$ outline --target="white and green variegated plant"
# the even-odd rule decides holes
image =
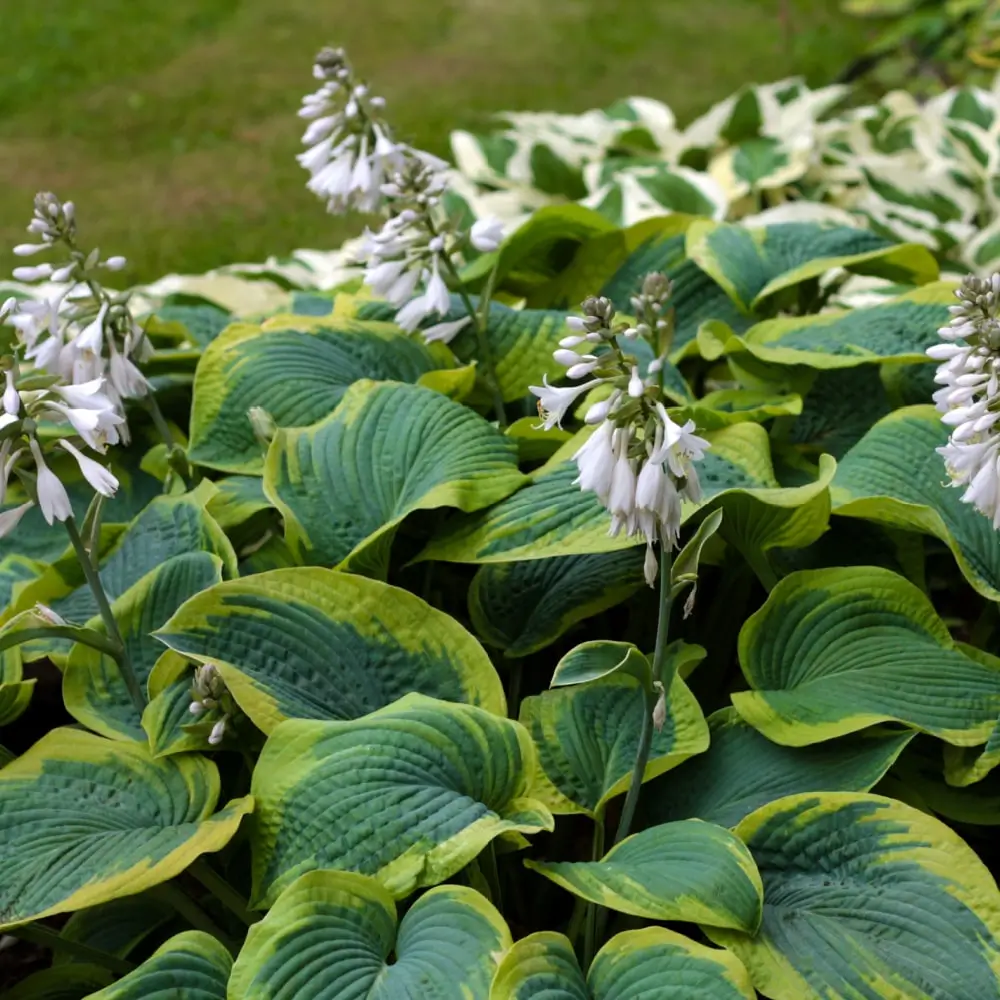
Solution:
[[[0,959],[30,945],[53,958],[11,989],[11,998],[218,1000],[994,1000],[1000,993],[1000,864],[991,829],[1000,826],[1000,543],[994,527],[1000,505],[1000,279],[943,280],[929,247],[862,226],[818,221],[735,224],[703,201],[625,227],[582,205],[541,206],[510,236],[459,215],[436,162],[400,144],[342,53],[325,49],[316,65],[321,89],[307,101],[310,185],[334,211],[356,203],[385,213],[383,229],[365,242],[366,278],[317,280],[313,258],[118,295],[102,287],[88,254],[76,259],[79,299],[23,296],[10,306],[2,369],[11,375],[0,439],[28,439],[0,513]],[[89,381],[112,379],[112,353],[130,345],[129,386],[108,404],[118,442],[37,403],[57,386],[78,386],[72,367],[51,375],[20,335],[75,345],[103,307],[105,353],[87,357]],[[44,510],[36,472],[61,440],[72,446],[46,481]],[[661,112],[633,105],[650,129],[672,134]],[[92,439],[109,464],[100,475],[80,449]]]

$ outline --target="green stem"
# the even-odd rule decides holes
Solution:
[[[0,651],[37,639],[65,639],[88,646],[117,660],[120,652],[118,645],[96,630],[73,626],[48,625],[29,629],[21,629],[0,637]]]
[[[72,515],[64,523],[71,542],[88,584],[93,594],[108,635],[118,648],[116,659],[122,676],[137,711],[141,714],[146,706],[146,700],[130,659],[97,570],[91,557],[83,543]]]
[[[170,452],[178,445],[151,389],[143,398],[143,404],[150,414],[156,428]]]
[[[63,953],[81,961],[92,963],[105,968],[118,975],[124,975],[136,968],[133,963],[105,951],[63,937],[58,933],[37,923],[30,923],[12,929],[6,932],[17,938],[39,946],[54,953]]]
[[[584,953],[583,970],[589,969],[597,949],[597,942],[599,934],[599,925],[603,925],[603,909],[596,904],[588,903],[585,918]],[[591,860],[595,862],[599,861],[604,857],[605,835],[605,828],[603,808],[594,815],[594,825],[592,841]]]
[[[742,549],[744,556],[768,594],[774,589],[779,580],[766,555],[761,549],[753,545],[749,545]]]
[[[155,888],[152,892],[169,905],[196,930],[200,930],[216,938],[235,956],[238,952],[240,947],[239,943],[230,938],[200,906],[175,885],[171,883],[163,883]]]
[[[494,843],[491,841],[480,856],[482,862],[481,871],[490,889],[493,904],[502,914],[503,910],[503,901]]]
[[[641,733],[631,779],[614,841],[615,846],[628,836],[638,803],[643,779],[651,748],[653,724],[653,713],[656,703],[656,696],[652,690],[644,690],[644,701]],[[659,608],[656,639],[652,668],[652,680],[663,684],[662,674],[668,638],[669,624],[672,603],[671,582],[672,553],[661,545],[660,552]]]
[[[198,881],[242,922],[249,926],[261,919],[261,915],[254,913],[249,909],[248,902],[226,879],[215,871],[204,858],[199,858],[188,868],[188,873]]]
[[[463,285],[454,264],[449,256],[443,255],[442,259],[449,274],[453,280],[463,304],[471,319],[477,336],[479,357],[483,364],[487,380],[493,399],[493,404],[498,426],[501,431],[505,430],[507,423],[503,399],[496,373],[495,362],[487,334],[489,299],[492,293],[493,275],[480,305],[482,312],[478,313]]]

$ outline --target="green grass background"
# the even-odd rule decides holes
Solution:
[[[825,83],[859,51],[862,27],[837,13],[837,0],[190,0],[39,0],[4,4],[0,83],[0,273],[8,274],[14,259],[6,248],[21,239],[35,190],[49,189],[76,202],[83,241],[130,258],[127,280],[150,280],[168,271],[197,272],[232,260],[254,260],[302,246],[332,247],[357,230],[358,220],[331,219],[303,187],[305,175],[295,161],[302,124],[295,114],[301,95],[312,88],[311,57],[323,43],[346,45],[357,68],[387,100],[399,134],[444,155],[451,128],[484,128],[491,112],[504,109],[580,111],[635,93],[666,99],[684,122],[747,81],[763,82],[799,72],[815,83]]]

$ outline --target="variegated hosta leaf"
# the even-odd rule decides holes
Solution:
[[[207,738],[215,721],[219,718],[218,714],[193,718],[190,712],[195,664],[172,649],[166,649],[155,663],[147,682],[149,701],[142,714],[141,724],[154,757],[189,751],[207,751],[213,748]]]
[[[329,868],[373,875],[396,898],[447,879],[479,854],[496,836],[507,831],[530,833],[553,828],[552,816],[541,802],[529,796],[528,779],[534,768],[535,749],[526,730],[517,723],[470,706],[447,703],[411,693],[393,704],[352,722],[285,721],[269,738],[254,772],[252,788],[258,811],[252,834],[254,905],[270,906],[285,887],[306,871]]]
[[[60,937],[124,958],[140,943],[177,915],[170,903],[148,892],[139,895],[120,898],[75,912],[64,925],[60,933]],[[52,964],[57,965],[78,961],[66,952],[55,952]]]
[[[472,512],[504,498],[526,480],[517,467],[517,447],[473,411],[424,387],[362,381],[353,384],[331,416],[308,428],[278,431],[270,445],[265,467],[264,490],[284,516],[286,542],[302,561],[358,570],[374,576],[385,577],[392,538],[400,522],[412,511],[448,506]]]
[[[19,717],[28,707],[36,681],[35,677],[24,681],[21,649],[17,646],[12,646],[0,652],[0,726],[8,725]]]
[[[709,319],[720,320],[735,331],[744,332],[752,323],[736,307],[723,289],[685,253],[685,232],[694,220],[690,215],[674,215],[642,222],[623,230],[595,235],[581,246],[570,265],[554,280],[536,293],[537,300],[573,308],[596,290],[612,299],[619,310],[627,313],[631,310],[630,298],[639,291],[645,275],[652,271],[661,271],[669,276],[673,284],[671,299],[675,318],[674,352],[681,355],[692,344],[700,324]]]
[[[788,747],[772,742],[743,720],[733,708],[725,708],[707,718],[711,740],[708,750],[644,787],[639,808],[649,824],[697,818],[731,828],[756,809],[783,796],[809,791],[869,791],[884,775],[913,737],[912,731],[897,732],[875,728],[806,747]]]
[[[681,407],[674,412],[673,419],[680,424],[693,419],[700,431],[716,430],[735,423],[746,422],[761,423],[774,417],[795,416],[802,412],[803,404],[802,397],[795,393],[785,393],[743,389],[723,389],[708,393],[693,403]]]
[[[306,873],[284,890],[263,920],[252,927],[233,969],[228,994],[241,1000],[274,1000],[295,997],[305,1000],[345,1000],[349,998],[380,1000],[427,997],[443,1000],[487,1000],[494,970],[511,943],[508,927],[491,902],[471,888],[455,885],[441,886],[423,894],[398,923],[394,897],[375,879],[345,871],[317,871]]]
[[[628,790],[648,703],[641,681],[623,669],[584,684],[555,688],[524,700],[519,718],[531,734],[538,751],[537,766],[532,782],[532,795],[542,800],[554,813],[584,813],[592,816],[602,811],[607,801]],[[654,778],[708,747],[708,727],[696,700],[681,678],[674,676],[666,702],[666,719],[661,729],[653,733],[649,758],[642,781]]]
[[[226,1000],[229,976],[233,961],[225,946],[209,934],[201,931],[187,931],[170,938],[144,962],[117,982],[92,995],[88,1000],[194,1000]]]
[[[152,669],[163,652],[163,645],[151,634],[168,620],[186,600],[222,580],[222,560],[207,552],[191,552],[168,560],[142,578],[112,604],[112,611],[140,686],[145,692]],[[77,643],[71,650],[63,675],[63,696],[67,709],[77,721],[111,739],[147,740],[139,717],[115,660],[90,647]],[[107,632],[99,615],[87,625],[99,633]]]
[[[155,343],[159,338],[170,339],[175,346],[187,342],[202,348],[207,347],[234,320],[233,313],[207,300],[199,302],[181,301],[170,302],[169,300],[155,309],[155,316],[150,318],[145,327],[147,335]]]
[[[939,341],[936,331],[950,319],[948,308],[954,301],[954,285],[947,282],[934,282],[885,302],[849,310],[831,310],[815,315],[783,317],[759,322],[741,336],[726,332],[717,324],[699,337],[699,348],[705,357],[714,359],[724,354],[747,352],[759,360],[782,365],[802,365],[818,369],[850,368],[864,364],[888,361],[927,364],[926,348]]]
[[[735,830],[756,859],[764,884],[763,922],[756,935],[706,926],[709,937],[733,951],[750,971],[756,989],[774,1000],[828,1000],[833,997],[990,998],[1000,991],[1000,894],[992,877],[970,848],[944,824],[909,806],[881,796],[839,792],[796,795],[781,799],[747,816]]]
[[[502,649],[507,657],[523,657],[550,644],[576,623],[624,601],[643,585],[643,551],[633,547],[619,552],[483,565],[475,574],[469,592],[469,613],[476,631],[490,645]]]
[[[938,274],[937,264],[927,248],[914,245],[897,245],[863,228],[823,226],[817,223],[784,223],[761,228],[698,220],[686,233],[686,254],[724,288],[743,311],[749,313],[761,307],[764,299],[838,267],[887,278],[898,283],[921,284],[934,280]]]
[[[529,385],[540,384],[545,374],[550,380],[562,376],[565,369],[553,360],[552,355],[560,340],[570,332],[566,326],[567,314],[561,310],[545,309],[515,309],[494,300],[490,305],[487,329],[487,335],[495,365],[496,376],[505,402],[519,400],[527,394]],[[339,296],[337,302],[337,313],[352,313],[365,320],[391,320],[397,310],[385,302]],[[469,327],[460,332],[449,344],[457,358],[465,362],[482,362],[477,336],[473,328]],[[445,321],[456,321],[469,315],[461,297],[452,296],[451,307],[446,316],[425,320],[424,327]],[[478,312],[481,303],[477,296],[471,296],[471,302]]]
[[[222,529],[230,529],[243,524],[256,514],[268,509],[271,505],[264,493],[262,480],[260,476],[238,475],[229,475],[215,481],[217,491],[207,505],[207,509]]]
[[[754,933],[761,921],[762,881],[749,851],[739,839],[723,827],[694,819],[655,826],[624,839],[597,862],[543,862],[526,861],[526,865],[574,894],[603,907],[653,920],[697,922]]]
[[[935,451],[948,440],[948,432],[933,405],[902,408],[881,419],[844,457],[831,488],[835,514],[866,519],[904,530],[921,532],[938,538],[950,548],[964,576],[975,589],[991,600],[1000,600],[1000,546],[989,519],[982,516],[972,505],[961,502],[962,491],[950,486],[941,456]]]
[[[361,322],[345,318],[276,317],[262,325],[235,324],[208,346],[199,362],[195,377],[188,456],[192,462],[228,472],[261,473],[264,455],[246,413],[252,405],[264,408],[280,427],[307,426],[329,415],[351,384],[361,379],[387,379],[414,383],[429,372],[455,367],[448,348],[426,346],[388,324]]]
[[[409,691],[416,691],[442,699],[467,702],[501,715],[506,713],[502,684],[483,648],[458,622],[407,591],[370,579],[319,568],[289,568],[229,581],[208,589],[185,603],[157,634],[160,641],[192,660],[216,664],[235,700],[257,726],[268,734],[285,718],[355,719],[388,705]]]
[[[52,914],[72,911],[140,892],[180,874],[199,854],[220,850],[235,833],[242,816],[252,811],[252,798],[235,799],[219,812],[214,812],[220,789],[218,770],[207,758],[189,755],[154,761],[141,745],[111,741],[76,729],[53,729],[21,757],[0,770],[0,929]]]
[[[535,933],[517,942],[507,954],[496,973],[489,1000],[638,1000],[643,997],[658,1000],[753,1000],[754,994],[746,968],[729,952],[700,945],[686,937],[658,926],[617,934],[598,952],[586,977],[582,974],[570,941],[561,934],[550,932]]]
[[[535,474],[531,483],[487,511],[451,526],[431,541],[419,558],[472,563],[492,563],[617,551],[643,542],[642,537],[609,536],[610,517],[593,493],[584,492],[573,482],[579,472],[570,457],[582,443],[588,430],[582,431]],[[757,424],[741,423],[705,434],[712,446],[697,469],[708,509],[724,509],[722,531],[733,539],[765,548],[808,544],[825,530],[829,507],[828,484],[835,468],[830,462],[821,463],[819,480],[801,488],[781,488],[774,475],[767,431]],[[706,507],[685,506],[682,521]]]
[[[774,588],[764,606],[744,623],[739,640],[740,663],[751,690],[731,695],[739,713],[768,738],[789,746],[807,745],[857,731],[877,722],[897,721],[963,747],[986,742],[1000,714],[1000,670],[975,661],[959,649],[923,592],[899,575],[878,567],[841,567],[793,573]]]
[[[215,491],[211,483],[204,481],[195,489],[179,496],[161,496],[152,501],[132,522],[100,564],[101,583],[110,600],[115,601],[145,576],[172,557],[186,553],[201,551],[212,553],[222,560],[224,576],[235,576],[237,572],[236,556],[231,544],[219,526],[204,508]],[[67,620],[78,622],[86,621],[97,615],[98,609],[90,588],[83,582],[81,570],[75,569],[77,577],[68,580],[60,571],[64,564],[60,563],[20,592],[18,609],[31,607],[38,601],[48,604]]]

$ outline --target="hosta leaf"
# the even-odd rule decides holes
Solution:
[[[959,649],[923,592],[899,575],[878,567],[841,567],[793,573],[775,587],[764,606],[744,623],[739,640],[740,663],[752,690],[733,694],[733,703],[741,715],[768,738],[789,746],[802,746],[854,732],[881,721],[897,721],[963,747],[986,742],[1000,713],[1000,671],[975,661]]]
[[[328,867],[373,875],[397,898],[447,879],[474,858],[493,838],[506,831],[529,833],[552,828],[553,819],[543,804],[528,797],[527,777],[533,769],[535,751],[527,731],[518,724],[476,708],[409,694],[390,706],[351,722],[287,721],[269,739],[254,771],[252,789],[258,805],[252,838],[255,906],[271,905],[283,888],[307,871]]]
[[[145,576],[112,604],[112,611],[140,686],[145,690],[152,669],[163,652],[163,646],[151,633],[163,625],[187,599],[221,581],[221,559],[207,552],[193,552],[171,558]],[[140,719],[114,659],[78,642],[70,653],[63,676],[63,697],[68,711],[79,722],[109,738],[147,740]],[[99,616],[88,624],[97,632],[107,633]]]
[[[304,1000],[403,1000],[429,996],[439,1000],[486,1000],[497,963],[511,943],[506,923],[489,901],[469,887],[451,885],[438,887],[422,895],[398,923],[394,899],[375,879],[343,871],[316,871],[305,874],[283,891],[264,920],[252,927],[231,973],[230,996],[246,1000],[276,1000],[294,997]]]
[[[94,994],[89,1000],[191,1000],[226,1000],[229,975],[232,964],[232,958],[225,946],[212,936],[202,931],[188,931],[172,937],[159,948],[144,962],[117,982]]]
[[[708,393],[694,403],[679,408],[672,417],[675,421],[682,424],[689,419],[694,420],[697,427],[702,431],[715,430],[732,424],[746,421],[760,423],[774,417],[801,414],[804,402],[799,395],[743,389],[724,389]]]
[[[990,873],[966,844],[944,824],[908,806],[880,796],[841,792],[796,795],[778,800],[748,816],[735,828],[757,861],[764,885],[763,921],[756,936],[707,926],[709,937],[733,951],[749,969],[756,989],[774,1000],[828,1000],[835,997],[989,998],[1000,990],[1000,894]]]
[[[516,309],[492,300],[489,310],[487,337],[494,361],[496,375],[504,401],[518,400],[527,394],[529,385],[540,384],[544,374],[553,379],[562,375],[565,369],[551,358],[560,341],[570,332],[566,326],[567,315],[564,311],[548,309]],[[465,362],[482,361],[476,333],[471,327],[460,332],[449,344],[456,357]],[[384,302],[358,299],[354,308],[360,319],[391,320],[397,309]],[[456,321],[469,315],[461,297],[452,296],[451,307],[445,317],[434,317],[425,322],[426,326],[445,321]],[[338,297],[337,312],[352,308],[345,297]],[[473,295],[471,302],[476,310],[480,310],[480,299]]]
[[[155,312],[156,320],[168,323],[175,323],[183,327],[186,338],[201,348],[207,347],[233,320],[232,313],[209,302],[205,301],[199,303],[171,303],[158,307]]]
[[[835,477],[831,491],[836,515],[864,518],[893,527],[920,532],[939,538],[950,548],[965,578],[975,589],[991,600],[1000,600],[1000,547],[990,521],[969,505],[961,502],[962,491],[949,485],[941,456],[934,450],[947,442],[948,432],[934,406],[907,407],[885,416],[845,455]]]
[[[174,556],[199,551],[212,553],[221,559],[225,576],[236,576],[236,557],[231,544],[219,526],[204,509],[214,490],[213,485],[204,480],[197,489],[178,496],[161,496],[151,502],[133,521],[100,563],[101,582],[110,600],[115,601],[145,576]],[[32,607],[37,600],[49,604],[66,619],[77,622],[87,621],[98,614],[98,608],[91,592],[82,579],[82,573],[76,569],[79,578],[66,579],[54,565],[41,579],[25,587],[18,596],[19,607]]]
[[[139,892],[178,875],[199,855],[221,849],[235,833],[241,818],[253,808],[251,798],[233,800],[222,812],[214,813],[219,793],[219,774],[211,761],[193,755],[154,761],[142,745],[111,741],[76,729],[53,729],[21,757],[0,771],[0,929],[52,914],[76,910]]]
[[[554,688],[584,684],[614,675],[627,675],[638,680],[647,691],[653,691],[652,668],[648,658],[633,643],[613,640],[590,640],[578,645],[565,654],[556,665],[550,684]]]
[[[599,813],[609,800],[629,789],[648,697],[639,679],[624,671],[618,671],[584,684],[555,688],[523,701],[520,714],[521,721],[531,734],[538,749],[537,766],[532,784],[532,795],[542,800],[555,813]],[[653,733],[650,753],[642,781],[648,781],[708,747],[708,727],[695,698],[680,677],[674,677],[666,703],[666,719],[662,728]]]
[[[216,664],[235,700],[257,726],[269,734],[284,718],[353,719],[385,707],[410,690],[478,706],[505,715],[505,701],[501,683],[485,651],[460,624],[407,591],[361,577],[318,568],[294,568],[277,570],[220,584],[190,599],[157,634],[158,639],[191,659]]]
[[[754,861],[742,841],[722,827],[695,819],[659,825],[625,838],[597,862],[525,862],[529,866],[576,895],[606,908],[654,920],[700,922],[754,933],[761,921],[762,885]]]
[[[261,326],[243,323],[235,324],[208,346],[199,362],[195,377],[188,456],[192,462],[228,472],[261,473],[264,457],[247,416],[250,406],[260,406],[270,413],[279,427],[307,426],[330,414],[351,384],[361,379],[386,379],[416,383],[425,373],[455,366],[447,349],[429,348],[390,325],[342,318],[276,317]]]
[[[699,336],[699,346],[706,358],[746,351],[759,360],[784,365],[800,365],[821,369],[849,368],[864,364],[889,361],[926,364],[925,349],[938,341],[936,330],[949,321],[948,306],[953,303],[954,284],[935,282],[885,302],[850,310],[830,310],[814,315],[783,317],[757,323],[744,334],[721,337],[716,331],[709,340]]]
[[[488,644],[504,650],[507,657],[523,657],[550,644],[576,623],[624,601],[643,584],[643,551],[633,547],[619,552],[483,565],[475,574],[469,592],[469,613],[476,631]]]
[[[223,477],[215,482],[217,491],[207,505],[207,510],[223,529],[228,529],[244,523],[255,514],[268,509],[271,505],[264,493],[262,479],[257,476],[232,475]]]
[[[168,649],[158,659],[148,678],[149,702],[143,711],[141,723],[154,757],[193,750],[204,751],[211,749],[206,733],[190,727],[201,719],[193,719],[190,711],[195,665],[186,658]],[[218,715],[206,716],[212,726]]]
[[[103,967],[87,963],[75,963],[40,970],[29,975],[4,993],[4,1000],[82,1000],[89,997],[113,980],[113,974]]]
[[[336,412],[309,428],[278,431],[267,454],[264,490],[284,516],[286,541],[300,559],[314,563],[350,567],[384,577],[392,538],[398,524],[412,511],[450,506],[471,512],[504,498],[525,480],[517,468],[517,446],[469,409],[427,389],[402,384],[360,381],[348,390]]]
[[[60,932],[60,937],[124,958],[142,941],[159,928],[175,917],[176,912],[169,903],[147,893],[118,899],[78,911],[71,916]],[[53,964],[57,965],[77,961],[65,952],[56,952],[53,956]]]
[[[561,934],[550,932],[535,933],[517,942],[504,957],[494,980],[489,1000],[753,1000],[754,994],[746,968],[726,950],[708,948],[665,928],[651,927],[617,934],[596,954],[586,979],[580,969],[570,941]]]
[[[779,291],[839,267],[886,278],[898,283],[922,284],[934,280],[938,273],[937,264],[928,249],[912,244],[896,245],[866,229],[841,226],[826,226],[813,222],[782,223],[760,228],[698,220],[687,230],[687,254],[728,292],[736,304],[747,312],[759,307],[763,300]]]
[[[572,483],[579,471],[569,457],[584,441],[584,430],[535,474],[531,483],[488,510],[457,522],[432,540],[419,558],[458,562],[491,563],[617,551],[642,543],[642,537],[609,536],[610,517],[593,493],[585,493]],[[812,539],[826,527],[825,510],[829,505],[826,485],[833,472],[832,465],[822,466],[819,481],[797,489],[781,489],[774,475],[766,430],[755,424],[743,423],[705,434],[713,445],[697,468],[708,509],[724,509],[723,529],[766,546],[804,544],[801,539]],[[706,507],[685,506],[682,521]]]
[[[730,828],[758,808],[786,795],[809,791],[868,791],[879,781],[914,736],[911,731],[897,732],[875,728],[806,747],[786,747],[772,742],[743,720],[733,708],[724,708],[708,718],[711,741],[708,750],[652,782],[643,791],[640,807],[649,824],[697,818]]]

